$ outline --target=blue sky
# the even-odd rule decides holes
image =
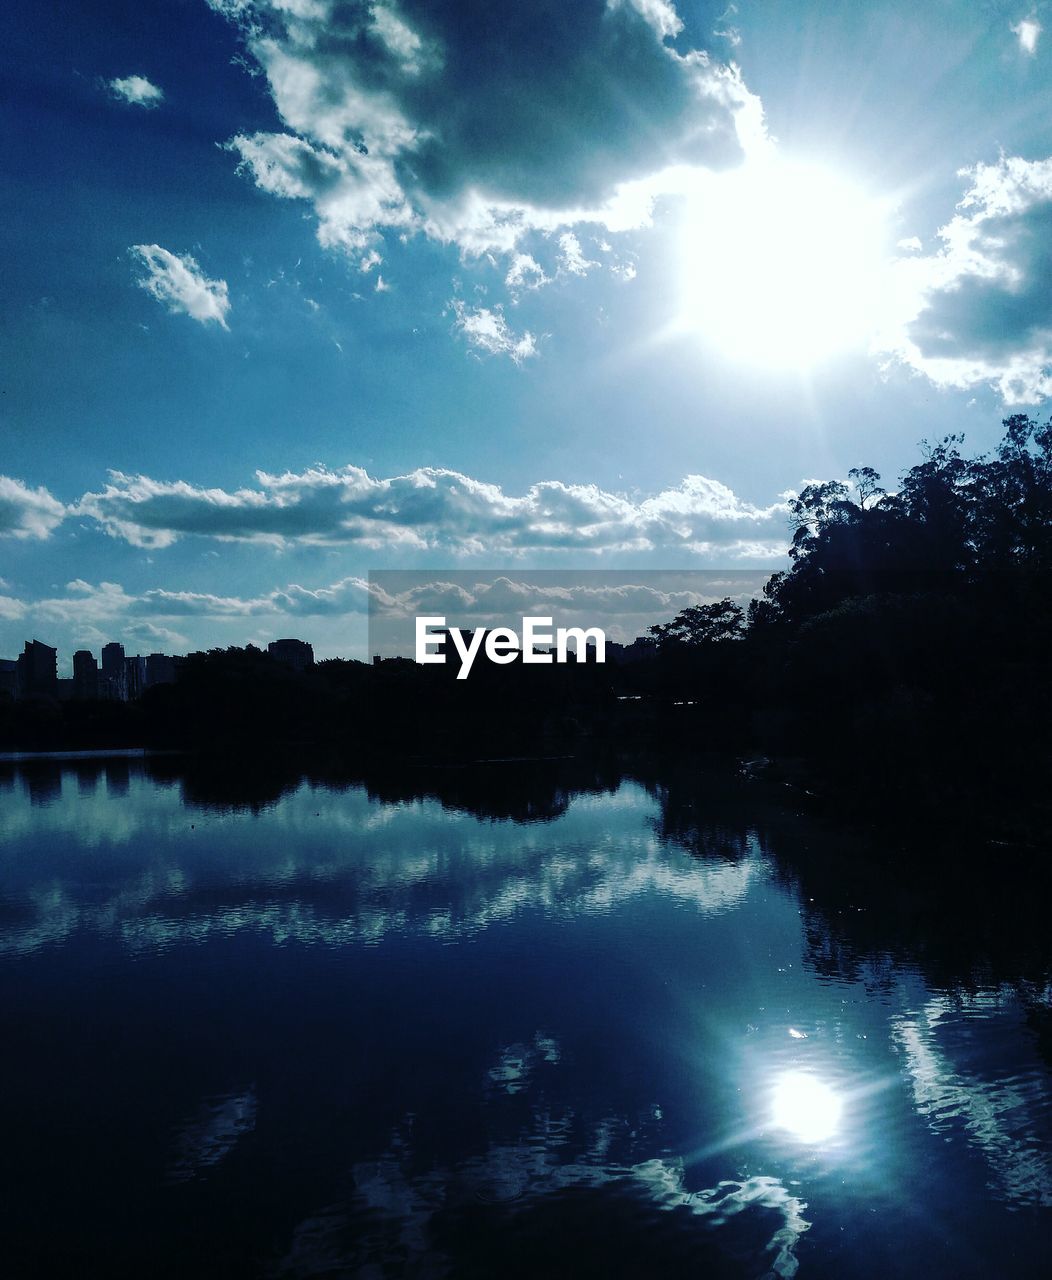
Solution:
[[[891,479],[915,460],[918,441],[961,430],[976,451],[992,446],[1005,413],[1040,408],[1052,388],[1052,104],[1048,71],[1052,21],[1041,4],[674,4],[669,0],[493,3],[427,0],[62,0],[3,11],[3,367],[0,388],[0,654],[12,657],[33,634],[70,652],[120,638],[131,653],[306,636],[322,654],[361,652],[367,570],[422,567],[751,568],[777,564],[785,543],[785,492],[868,463]]]

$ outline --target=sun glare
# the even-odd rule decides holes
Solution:
[[[772,367],[807,368],[851,348],[862,348],[878,322],[884,277],[888,206],[826,169],[764,158],[731,172],[713,175],[685,210],[681,248],[683,292],[679,327],[698,333],[733,359]]]
[[[841,1099],[833,1089],[812,1075],[801,1071],[788,1073],[779,1079],[774,1089],[772,1114],[775,1125],[802,1142],[817,1143],[828,1140],[836,1133],[840,1122],[842,1107]]]

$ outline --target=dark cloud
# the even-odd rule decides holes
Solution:
[[[1007,156],[990,165],[981,164],[968,172],[971,183],[955,217],[940,230],[941,250],[926,257],[911,257],[897,264],[905,298],[914,298],[911,317],[896,338],[884,345],[939,386],[964,388],[985,384],[995,387],[1007,405],[1034,404],[1052,394],[1052,296],[1048,288],[1052,273],[1052,159],[1033,161]]]
[[[997,276],[962,275],[950,287],[932,292],[927,307],[910,332],[924,356],[1004,359],[1020,348],[1047,340],[1052,324],[1052,198],[1019,213],[985,219],[982,224],[983,270],[997,270]]]
[[[236,136],[230,144],[260,186],[275,194],[314,202],[322,243],[357,251],[386,229],[411,227],[469,250],[510,249],[529,228],[551,230],[583,221],[618,222],[607,206],[622,185],[651,180],[669,166],[726,166],[740,159],[739,116],[757,125],[760,107],[733,69],[686,45],[672,0],[533,0],[506,6],[487,0],[315,0],[290,6],[277,0],[210,1],[242,24],[248,51],[263,70],[286,132]],[[637,200],[635,226],[645,217]]]
[[[530,3],[494,5],[491,0],[407,0],[401,5],[409,23],[443,54],[435,73],[402,79],[398,99],[410,119],[427,123],[431,133],[402,166],[408,187],[445,198],[469,183],[498,198],[556,208],[602,202],[616,182],[646,175],[671,162],[727,163],[738,155],[732,120],[723,103],[701,97],[695,77],[671,55],[639,12],[625,4],[611,10],[603,0],[534,0]]]

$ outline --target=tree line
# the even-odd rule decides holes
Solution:
[[[0,749],[144,745],[199,749],[319,745],[348,756],[476,758],[578,752],[591,740],[626,749],[763,756],[776,776],[874,815],[924,813],[968,823],[996,817],[1023,832],[1052,828],[1048,801],[1052,556],[1052,425],[1021,414],[1006,418],[1002,440],[992,455],[966,457],[960,435],[922,446],[921,460],[888,486],[869,466],[851,470],[847,479],[809,485],[790,502],[789,567],[769,578],[759,599],[698,604],[649,629],[649,656],[630,665],[484,668],[458,683],[446,669],[396,661],[372,665],[335,658],[296,674],[249,645],[187,658],[177,685],[153,687],[136,705],[0,703]]]

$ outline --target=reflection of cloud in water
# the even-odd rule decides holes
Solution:
[[[1052,1165],[1047,1154],[1034,1144],[1032,1135],[1039,1130],[1039,1113],[1047,1113],[1051,1104],[1044,1071],[1036,1060],[1029,1071],[1016,1069],[1012,1074],[991,1080],[955,1067],[951,1061],[956,1033],[967,1032],[966,1023],[976,1018],[1008,1020],[1015,1032],[1020,1013],[1017,997],[1010,987],[953,998],[938,996],[928,1001],[919,1013],[902,1014],[891,1019],[892,1037],[905,1056],[916,1107],[934,1132],[945,1134],[962,1125],[968,1141],[983,1153],[992,1174],[990,1189],[1011,1202],[1052,1206]],[[986,1031],[987,1043],[994,1038],[990,1030]]]
[[[538,1032],[529,1046],[520,1043],[509,1046],[502,1051],[497,1062],[487,1073],[488,1082],[494,1088],[509,1094],[515,1094],[527,1088],[534,1070],[538,1062],[553,1065],[560,1063],[561,1050],[557,1040]]]
[[[257,1103],[254,1088],[203,1102],[193,1116],[182,1125],[176,1136],[168,1178],[174,1182],[188,1181],[207,1169],[217,1164],[229,1153],[240,1138],[255,1127]]]
[[[46,946],[61,944],[79,928],[87,928],[100,933],[120,932],[127,917],[145,911],[158,899],[180,893],[185,885],[184,875],[179,868],[149,868],[125,886],[120,887],[101,903],[77,900],[74,894],[79,884],[56,880],[37,886],[3,902],[4,918],[0,918],[0,954],[28,954]]]
[[[482,1149],[451,1164],[429,1163],[413,1141],[418,1117],[409,1116],[392,1131],[385,1150],[377,1158],[355,1162],[350,1169],[353,1191],[344,1204],[332,1203],[300,1223],[274,1275],[293,1278],[341,1274],[388,1274],[384,1267],[397,1261],[399,1274],[455,1276],[454,1260],[437,1249],[436,1240],[449,1240],[450,1222],[480,1204],[518,1215],[542,1209],[565,1193],[587,1192],[637,1199],[660,1211],[680,1215],[678,1231],[704,1231],[728,1256],[746,1264],[762,1258],[761,1270],[747,1273],[788,1280],[797,1273],[796,1244],[810,1225],[803,1215],[807,1205],[777,1179],[763,1175],[719,1182],[709,1190],[687,1191],[684,1160],[668,1155],[660,1106],[652,1105],[643,1123],[612,1115],[581,1123],[572,1104],[549,1101],[566,1082],[558,1041],[541,1031],[499,1052],[482,1091],[489,1130],[498,1129]],[[518,1107],[509,1110],[501,1095],[530,1092],[539,1065],[552,1072],[536,1095],[524,1125]],[[745,1226],[726,1238],[718,1230],[733,1219]],[[498,1132],[511,1122],[514,1132]]]
[[[542,1031],[499,1052],[484,1087],[490,1129],[522,1114],[499,1100],[503,1093],[529,1093],[540,1064],[553,1071],[530,1109],[530,1119],[511,1134],[494,1134],[484,1149],[451,1165],[430,1164],[416,1151],[412,1136],[418,1117],[408,1115],[389,1137],[387,1149],[377,1158],[352,1164],[353,1194],[346,1205],[330,1204],[296,1226],[289,1251],[275,1269],[275,1276],[300,1277],[340,1274],[382,1275],[386,1264],[397,1260],[400,1274],[436,1276],[457,1275],[452,1259],[436,1252],[438,1217],[481,1203],[514,1213],[529,1213],[565,1193],[590,1192],[638,1198],[660,1211],[677,1212],[698,1229],[714,1234],[731,1220],[746,1220],[746,1231],[716,1241],[729,1252],[763,1258],[763,1275],[789,1278],[797,1271],[796,1245],[810,1225],[804,1216],[806,1204],[780,1181],[766,1176],[720,1181],[713,1189],[687,1191],[685,1160],[667,1155],[660,1106],[650,1106],[648,1121],[631,1123],[619,1116],[606,1116],[589,1124],[580,1123],[573,1107],[540,1100],[556,1094],[563,1080],[559,1042]]]
[[[415,1171],[411,1119],[393,1133],[387,1150],[377,1160],[357,1162],[351,1169],[355,1194],[344,1208],[334,1204],[304,1220],[295,1230],[290,1249],[274,1272],[283,1277],[313,1277],[332,1273],[367,1274],[361,1268],[371,1263],[381,1275],[386,1264],[398,1259],[401,1275],[456,1275],[454,1262],[436,1251],[434,1227],[439,1215],[481,1202],[514,1213],[530,1212],[564,1192],[592,1191],[640,1197],[660,1211],[686,1213],[701,1231],[716,1232],[733,1219],[758,1214],[745,1234],[756,1242],[743,1252],[764,1257],[762,1275],[788,1280],[797,1273],[796,1243],[809,1228],[803,1201],[776,1178],[760,1175],[740,1180],[723,1180],[711,1189],[687,1191],[683,1160],[664,1156],[627,1164],[604,1159],[612,1131],[627,1129],[625,1122],[610,1117],[596,1124],[576,1155],[568,1150],[574,1125],[571,1111],[556,1116],[537,1108],[530,1127],[511,1141],[492,1140],[484,1151],[454,1166]],[[727,1239],[728,1254],[743,1248],[738,1235],[734,1246]],[[777,1224],[772,1233],[767,1215],[774,1215]]]
[[[707,916],[736,908],[769,867],[754,840],[740,862],[690,857],[656,838],[650,824],[655,802],[638,787],[626,786],[627,796],[575,800],[565,816],[539,830],[482,821],[429,802],[381,806],[358,789],[332,796],[322,814],[317,795],[305,787],[261,815],[235,814],[212,817],[192,831],[173,791],[157,791],[148,805],[135,784],[128,799],[116,803],[97,794],[89,802],[130,811],[114,840],[119,845],[139,831],[130,848],[100,864],[77,856],[84,845],[96,850],[102,814],[90,815],[81,828],[82,800],[41,811],[48,822],[20,857],[17,842],[7,842],[0,864],[9,887],[0,908],[0,951],[29,951],[67,937],[77,928],[118,936],[134,951],[149,951],[249,930],[268,934],[278,943],[369,946],[393,934],[416,934],[449,941],[467,937],[531,910],[567,918],[610,912],[647,894],[670,899]],[[616,834],[603,806],[617,803]]]
[[[532,869],[494,867],[487,849],[475,868],[469,863],[477,849],[467,846],[456,880],[444,878],[438,865],[407,878],[396,868],[370,867],[371,874],[358,887],[366,902],[254,901],[253,886],[246,886],[246,900],[241,906],[216,908],[188,919],[166,915],[163,901],[152,904],[140,917],[122,921],[120,930],[126,943],[135,950],[161,949],[182,942],[205,942],[212,934],[227,935],[246,929],[269,933],[275,942],[330,945],[377,944],[391,934],[420,933],[448,941],[468,937],[532,909],[570,916],[608,913],[637,897],[652,894],[675,899],[708,916],[725,912],[742,903],[752,883],[768,874],[766,866],[758,857],[736,864],[694,865],[680,872],[662,864],[667,852],[657,849],[646,863],[640,864],[630,842],[582,857],[571,872],[564,858],[554,869],[544,857]],[[434,907],[411,892],[423,880],[430,896],[454,897],[453,905]],[[332,908],[345,906],[338,919],[332,919]],[[255,891],[267,895],[266,883]]]

